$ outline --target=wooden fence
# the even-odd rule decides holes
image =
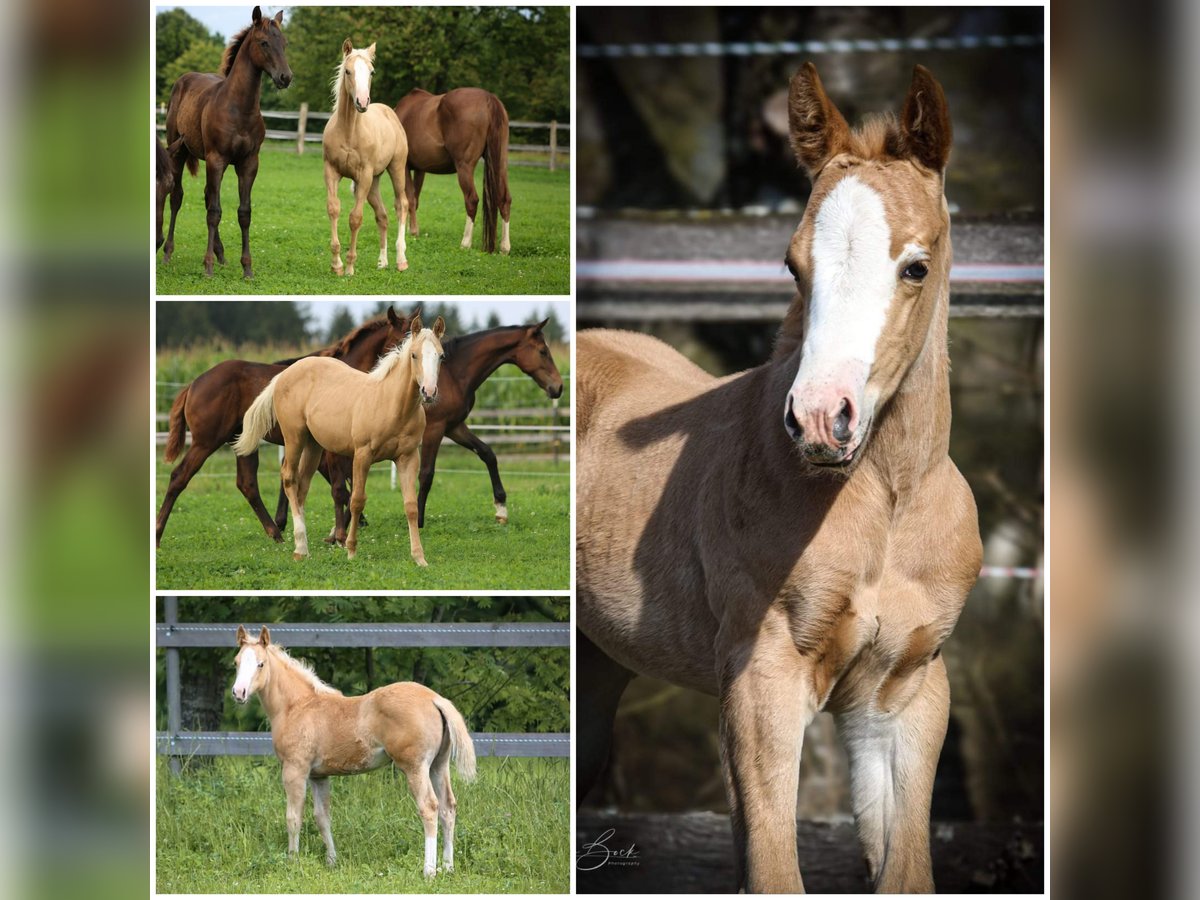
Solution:
[[[502,623],[395,624],[391,623],[323,624],[266,623],[275,638],[286,647],[570,647],[570,623]],[[269,755],[274,754],[270,733],[184,732],[182,726],[179,648],[232,648],[237,624],[178,622],[178,597],[164,597],[165,621],[156,625],[156,646],[166,652],[167,731],[156,734],[156,753],[170,757],[170,770],[178,775],[182,756]],[[567,757],[570,752],[570,735],[561,733],[529,734],[495,733],[472,733],[478,756]],[[245,623],[253,634],[259,624]]]
[[[545,162],[539,160],[509,159],[509,166],[548,167],[550,171],[570,166],[570,145],[569,140],[560,143],[560,132],[569,133],[570,125],[552,120],[548,122],[517,121],[509,121],[510,138],[509,151],[545,154]],[[326,122],[332,115],[328,112],[310,111],[307,103],[302,103],[299,111],[275,110],[261,110],[265,120],[278,120],[297,123],[294,129],[268,127],[265,134],[268,139],[295,142],[297,155],[304,155],[306,143],[320,143],[324,126],[310,131],[309,122]],[[524,131],[548,130],[548,144],[526,143],[512,143],[513,130]],[[165,131],[166,106],[161,104],[157,108],[157,130]]]

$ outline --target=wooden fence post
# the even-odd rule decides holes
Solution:
[[[168,735],[171,740],[176,739],[182,730],[181,715],[181,695],[179,649],[171,647],[166,649],[167,673]],[[164,599],[165,611],[165,624],[172,626],[178,623],[178,597],[169,596]],[[169,768],[172,775],[178,776],[182,770],[179,757],[171,755],[169,759]]]
[[[306,130],[308,111],[308,106],[307,102],[302,102],[299,111],[297,145],[297,151],[298,155],[303,155],[304,149]]]
[[[549,171],[555,171],[556,165],[557,135],[557,120],[551,120],[550,125],[549,163]]]

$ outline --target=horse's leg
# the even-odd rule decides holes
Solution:
[[[156,524],[156,547],[160,544],[161,538],[175,501],[211,454],[215,451],[216,447],[202,445],[193,442],[178,464],[172,471],[164,499],[159,511]]]
[[[463,162],[456,162],[456,170],[460,187],[463,194],[466,214],[466,220],[461,248],[466,250],[471,247],[474,225],[478,204],[478,195],[476,191],[474,180],[474,165]]]
[[[398,228],[396,245],[397,271],[403,271],[407,269],[406,247],[405,236],[410,212],[405,165],[403,161],[396,159],[389,165],[389,174],[394,190]]]
[[[288,835],[288,853],[293,856],[299,853],[299,840],[302,821],[303,807],[307,786],[308,772],[306,767],[285,763],[282,770],[282,778],[286,799],[286,820]]]
[[[343,274],[343,265],[341,257],[341,246],[338,234],[338,223],[341,205],[338,190],[340,184],[341,176],[337,169],[327,160],[324,166],[324,173],[327,195],[327,213],[330,221],[331,235],[332,272],[339,277]]]
[[[312,791],[314,817],[326,847],[326,864],[331,867],[336,864],[336,852],[331,830],[330,801],[330,779],[326,777],[310,777],[309,781]]]
[[[403,497],[410,539],[410,552],[417,565],[422,567],[427,566],[420,538],[416,484],[419,465],[418,453],[415,447],[411,452],[396,459],[400,485]]]
[[[283,531],[286,527],[288,507],[289,500],[283,486],[282,478],[281,476],[279,494],[277,504],[277,508],[274,521],[279,530]]]
[[[451,787],[450,770],[450,755],[448,747],[446,751],[435,759],[430,769],[430,778],[439,804],[438,810],[442,833],[443,851],[442,849],[443,871],[452,874],[454,866],[453,859],[454,837],[456,818],[456,799]]]
[[[416,803],[423,827],[425,837],[424,872],[425,877],[433,877],[436,873],[436,851],[439,802],[430,779],[430,774],[424,760],[418,759],[402,767],[406,775],[410,791]]]
[[[502,196],[499,200],[499,212],[502,222],[502,235],[500,245],[500,252],[507,255],[511,250],[510,239],[510,218],[512,198],[508,188],[507,171],[501,171]]]
[[[578,737],[577,744],[577,803],[582,801],[599,780],[608,759],[617,709],[621,696],[634,674],[616,663],[587,638],[582,632],[577,630],[576,635],[577,645]]]
[[[208,241],[204,262],[205,276],[212,276],[216,245],[221,217],[221,200],[220,196],[221,184],[227,164],[223,158],[211,154],[206,160],[206,173],[205,204],[207,213]]]
[[[427,417],[426,428],[423,436],[420,457],[418,507],[418,527],[423,529],[425,522],[425,508],[428,495],[431,489],[434,477],[437,456],[440,448],[444,431],[444,422],[432,422]]]
[[[881,693],[883,710],[877,699],[868,705],[845,711],[837,716],[839,731],[848,750],[851,774],[852,802],[861,844],[876,893],[934,892],[929,841],[931,795],[936,768],[947,727],[949,706],[949,690],[943,658],[931,661],[925,673],[918,671],[908,676],[916,685],[900,692],[912,695],[902,707],[888,699],[888,686]]]
[[[183,177],[185,165],[172,156],[171,162],[173,174],[173,184],[170,196],[170,217],[168,235],[163,247],[163,261],[168,263],[174,251],[174,234],[177,216],[183,200]]]
[[[723,767],[732,820],[738,887],[749,893],[774,892],[803,893],[803,887],[798,864],[796,838],[796,801],[802,737],[812,713],[810,680],[783,615],[769,616],[752,629],[722,626],[717,659],[721,700],[720,731]]]
[[[251,193],[259,165],[258,155],[256,154],[236,164],[239,192],[238,220],[242,236],[241,262],[245,279],[253,278],[250,249]],[[220,261],[224,263],[223,252]]]
[[[346,540],[350,494],[347,483],[351,475],[351,459],[327,451],[318,470],[329,481],[334,510],[334,527],[325,539],[326,543],[344,545]]]
[[[506,503],[506,492],[500,479],[496,455],[489,445],[476,436],[463,422],[448,432],[448,436],[457,443],[477,454],[488,470],[493,491],[496,521],[501,524],[507,524],[508,518]]]
[[[379,256],[377,268],[386,269],[388,265],[387,242],[388,218],[385,205],[383,203],[380,190],[381,176],[376,176],[373,180],[367,198],[375,214],[375,218],[379,235]]]
[[[263,502],[259,490],[257,477],[259,461],[258,450],[247,455],[237,457],[237,486],[249,503],[267,534],[277,542],[282,542],[284,538],[281,529],[271,517]]]
[[[349,217],[350,231],[350,243],[346,258],[345,272],[347,276],[353,276],[357,255],[357,241],[363,218],[363,210],[371,185],[371,179],[369,175],[363,177],[354,180],[354,204]]]
[[[365,484],[372,462],[371,451],[367,446],[356,450],[352,466],[352,486],[350,501],[350,524],[345,544],[347,551],[347,558],[352,560],[355,556],[357,549],[357,535],[360,517],[366,503]]]
[[[417,211],[419,207],[419,198],[425,175],[424,171],[409,169],[406,184],[406,195],[408,199],[410,211],[410,235],[416,238],[419,234],[419,227],[417,217]]]
[[[307,438],[304,434],[285,435],[285,449],[284,458],[281,464],[281,481],[290,504],[293,521],[294,543],[294,559],[298,561],[308,556],[307,534],[303,506],[299,496],[299,472],[303,453],[307,445]]]
[[[308,555],[306,524],[304,519],[306,499],[313,477],[323,455],[324,451],[310,435],[301,453],[296,476],[296,485],[295,489],[297,504],[294,511],[295,527],[298,535],[303,531],[304,539],[304,556]]]

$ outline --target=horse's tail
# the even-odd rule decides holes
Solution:
[[[488,96],[489,112],[489,123],[485,146],[485,171],[483,201],[484,231],[484,250],[492,254],[496,249],[497,218],[499,204],[507,189],[506,181],[508,146],[508,115],[500,100],[489,92]]]
[[[472,781],[476,776],[476,759],[473,741],[463,718],[451,701],[437,694],[433,700],[434,704],[444,717],[450,740],[450,755],[460,776],[467,781]]]
[[[246,456],[256,451],[265,436],[276,424],[274,405],[274,394],[277,380],[280,376],[276,375],[253,402],[243,417],[243,429],[241,434],[233,445],[233,449],[238,456]]]
[[[169,154],[173,157],[182,154],[184,161],[191,175],[195,177],[198,173],[198,160],[186,149],[184,136],[181,136],[171,143],[167,149]]]
[[[178,393],[171,407],[169,414],[169,429],[168,438],[164,452],[164,459],[168,462],[174,461],[178,456],[184,443],[186,428],[184,409],[191,385],[189,384]]]

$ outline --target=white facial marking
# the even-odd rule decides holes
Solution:
[[[256,652],[248,647],[244,647],[240,653],[236,677],[233,689],[234,695],[238,700],[245,700],[249,698],[250,692],[250,687],[258,669],[258,660]]]
[[[423,345],[421,359],[421,385],[425,389],[426,395],[432,397],[437,391],[439,367],[440,363],[439,352],[432,339],[432,333]],[[431,331],[428,329],[424,329],[423,334]]]
[[[357,102],[364,107],[369,103],[370,71],[367,61],[361,57],[357,57],[353,63],[355,94]]]

